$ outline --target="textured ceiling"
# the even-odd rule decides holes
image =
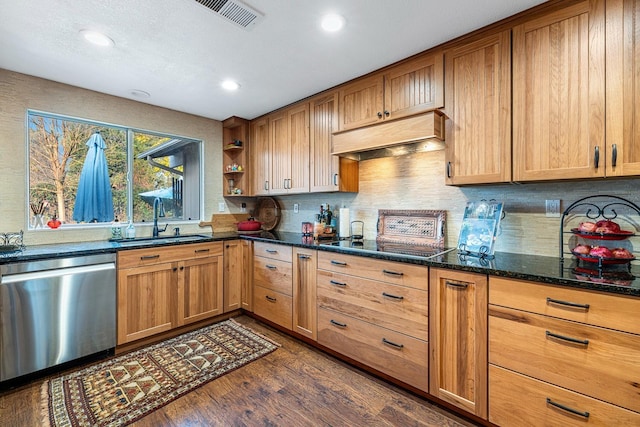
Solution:
[[[19,72],[205,117],[221,120],[233,115],[250,119],[404,58],[543,2],[539,0],[451,0],[447,2],[431,0],[247,0],[247,5],[264,15],[263,19],[249,31],[232,24],[193,0],[0,0],[0,68]],[[319,18],[328,11],[340,13],[347,19],[343,32],[330,34],[321,32]],[[80,29],[96,29],[108,34],[116,43],[113,48],[101,48],[90,45],[79,36]],[[242,87],[237,92],[229,93],[220,88],[221,81],[227,78],[236,79]],[[150,98],[138,99],[130,94],[133,89],[149,92]]]

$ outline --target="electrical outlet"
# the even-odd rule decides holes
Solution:
[[[294,203],[293,208],[294,213],[299,213],[299,205],[298,203]]]
[[[240,212],[242,213],[246,213],[246,203],[243,202],[241,205]]]
[[[219,202],[218,209],[219,212],[224,212],[225,210],[225,203],[223,202]]]
[[[560,200],[547,200],[545,201],[546,211],[546,217],[560,217]]]

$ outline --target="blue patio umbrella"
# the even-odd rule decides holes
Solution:
[[[89,139],[86,144],[89,148],[84,162],[79,181],[73,213],[73,219],[78,222],[111,222],[114,218],[113,202],[112,193],[107,162],[104,150],[106,146],[105,142],[100,133],[96,132]]]

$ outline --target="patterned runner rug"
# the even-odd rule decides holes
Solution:
[[[43,425],[52,427],[73,426],[122,426],[130,423],[206,383],[265,355],[275,350],[279,345],[232,320],[228,320],[171,339],[158,344],[116,357],[65,375],[45,381],[42,386],[42,415]]]

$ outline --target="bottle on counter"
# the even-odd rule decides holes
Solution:
[[[136,231],[132,221],[129,221],[129,222],[125,230],[125,237],[128,239],[134,239],[136,235]]]
[[[116,216],[114,221],[112,222],[111,229],[111,238],[114,239],[121,239],[122,237],[122,228],[117,216]]]

